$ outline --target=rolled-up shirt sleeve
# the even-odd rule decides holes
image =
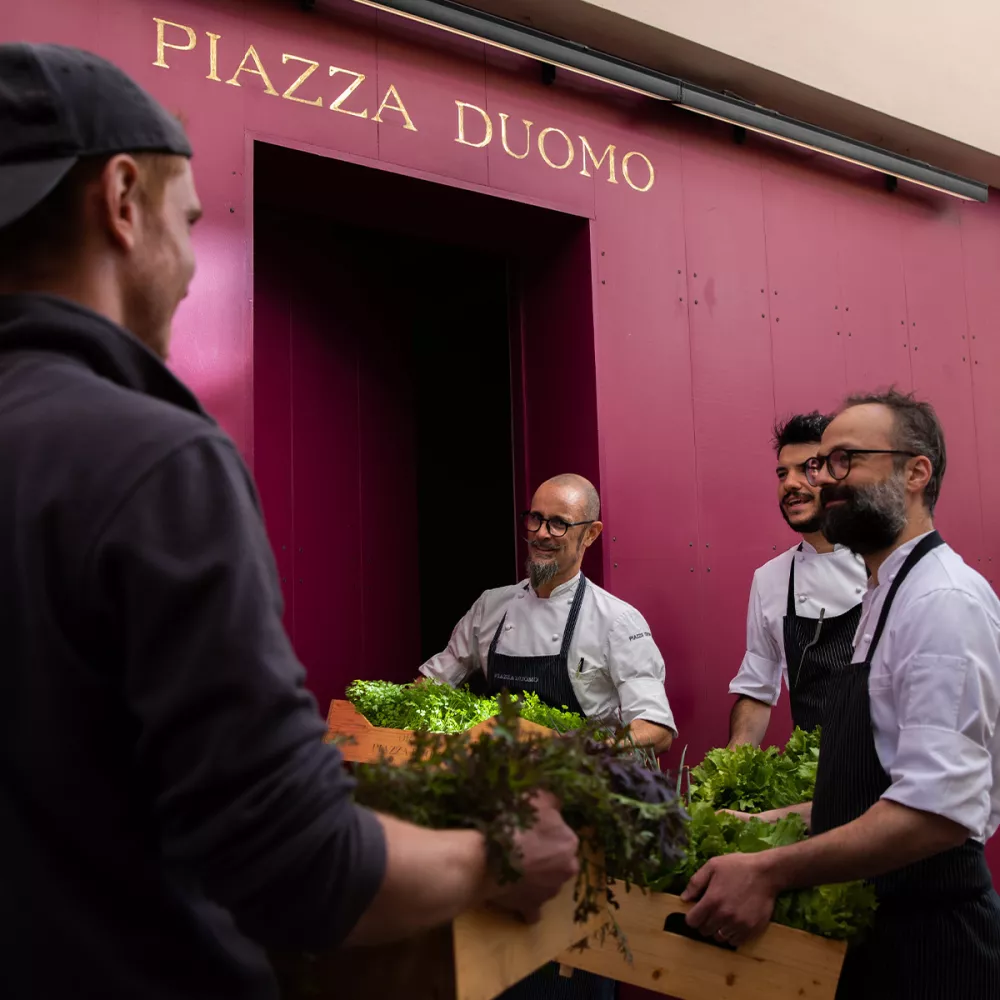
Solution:
[[[772,706],[776,705],[779,699],[782,681],[782,653],[768,628],[763,611],[758,581],[755,575],[748,604],[747,627],[747,647],[742,663],[729,688],[730,694],[744,696]]]
[[[1000,627],[977,598],[961,590],[939,590],[921,597],[907,609],[907,626],[894,634],[891,661],[869,680],[873,719],[896,717],[899,739],[890,771],[892,783],[882,797],[906,806],[945,817],[966,828],[973,837],[983,840],[990,815],[993,765],[990,748],[1000,713]]]
[[[612,680],[617,690],[621,711],[622,722],[627,725],[638,719],[654,723],[670,728],[676,736],[677,729],[665,690],[665,664],[646,621],[638,612],[632,610],[619,617],[609,634],[606,660]]]
[[[478,639],[484,612],[485,592],[456,625],[445,650],[432,657],[419,668],[419,672],[424,676],[455,687],[461,685],[477,669],[481,668]]]

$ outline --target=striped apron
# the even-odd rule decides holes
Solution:
[[[853,657],[853,641],[861,616],[861,603],[842,614],[827,618],[822,611],[819,620],[797,616],[795,609],[795,559],[793,555],[789,576],[786,615],[783,620],[784,653],[788,671],[788,685],[793,723],[806,731],[824,725],[827,709]],[[801,543],[796,552],[803,551]]]
[[[865,940],[849,948],[838,988],[837,1000],[998,1000],[1000,996],[1000,899],[994,890],[982,845],[973,840],[873,880],[879,901],[874,925]],[[872,729],[868,685],[872,659],[897,591],[914,565],[943,541],[936,531],[921,541],[903,564],[888,593],[864,662],[851,664],[833,702],[824,728],[812,814],[812,830],[815,835],[855,820],[877,802],[891,783],[878,758]]]

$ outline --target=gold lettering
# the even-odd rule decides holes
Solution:
[[[355,77],[351,84],[330,105],[329,109],[364,119],[368,118],[368,109],[366,108],[362,111],[350,111],[341,106],[346,99],[352,95],[365,79],[367,75],[338,67],[330,66],[328,74],[332,77],[339,73],[347,73]]]
[[[508,145],[507,130],[507,124],[510,117],[506,114],[501,112],[501,135],[503,148],[507,154],[517,159],[522,160],[526,158],[530,152],[531,144],[530,133],[533,122],[523,119],[521,120],[526,127],[526,148],[524,154],[517,154],[512,151]]]
[[[475,148],[483,148],[491,142],[493,135],[493,123],[486,111],[476,106],[460,101],[455,101],[458,111],[458,135],[455,142]],[[470,109],[480,114],[485,124],[485,138],[480,142],[472,142],[466,139],[465,130],[465,109]]]
[[[293,96],[295,92],[318,67],[319,63],[293,55],[284,53],[282,57],[282,64],[286,66],[289,61],[295,61],[307,64],[307,68],[281,96],[286,99],[312,106],[322,106],[324,100],[321,96],[312,101]]]
[[[181,24],[154,17],[153,19],[157,26],[157,58],[153,65],[160,68],[170,68],[165,59],[166,49],[173,49],[177,51],[190,51],[195,48],[197,41],[196,33],[191,27]],[[187,37],[187,44],[183,45],[171,43],[165,40],[165,31],[166,27],[176,28],[184,32]]]
[[[232,77],[226,83],[237,87],[241,86],[238,78],[241,72],[246,72],[261,77],[266,89],[266,93],[273,96],[279,96],[271,82],[254,47],[251,43],[239,67]],[[256,68],[251,68],[246,65],[248,59],[252,59]]]
[[[580,135],[582,147],[582,162],[581,176],[590,177],[587,162],[588,156],[593,165],[596,172],[600,171],[605,159],[609,157],[609,183],[618,184],[615,174],[615,151],[617,147],[613,144],[609,144],[599,160],[595,156],[594,152],[585,136]]]
[[[383,110],[390,110],[400,112],[405,120],[404,128],[413,131],[417,131],[394,85],[390,85],[380,106],[376,114],[372,120],[379,123],[383,123],[381,117]],[[391,96],[395,101],[395,105],[389,105],[388,103]]]
[[[628,153],[622,158],[621,165],[622,173],[630,187],[639,192],[647,192],[652,188],[655,178],[655,174],[652,162],[643,154],[639,152],[633,151]],[[635,184],[630,177],[628,165],[630,159],[637,156],[642,159],[647,166],[649,173],[649,179],[645,186],[640,187]]]
[[[544,129],[539,133],[538,140],[538,146],[540,154],[547,165],[556,169],[565,169],[571,165],[574,159],[575,153],[574,146],[566,133],[557,128],[550,127]],[[557,133],[566,141],[568,154],[564,163],[560,164],[554,163],[548,156],[545,150],[545,137],[551,133]]]
[[[209,32],[205,32],[210,41],[210,72],[206,78],[216,82],[222,82],[217,73],[218,67],[218,42],[222,36]]]

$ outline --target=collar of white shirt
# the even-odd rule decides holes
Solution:
[[[926,532],[910,540],[893,551],[886,559],[876,574],[873,574],[869,580],[869,589],[876,589],[883,582],[892,582],[905,561],[921,540],[933,532]]]
[[[802,552],[810,554],[819,554],[813,545],[804,539],[799,543],[801,544]],[[836,543],[834,546],[833,552],[845,551],[846,547]]]
[[[541,600],[551,599],[570,592],[574,590],[578,584],[582,574],[578,573],[575,577],[557,586],[547,598],[539,598],[534,588],[529,585],[528,590],[531,595]]]

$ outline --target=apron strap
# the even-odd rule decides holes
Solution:
[[[803,547],[801,542],[796,548],[792,557],[788,583],[786,615],[790,618],[796,617],[794,597],[795,565],[795,553],[801,552]]]
[[[504,627],[506,619],[506,612],[505,612],[496,630],[490,645],[489,650],[490,654],[494,653],[496,649]]]
[[[911,552],[896,575],[889,590],[881,611],[877,625],[863,665],[870,667],[874,653],[885,627],[890,609],[899,588],[913,567],[926,555],[934,549],[944,544],[943,537],[935,530],[922,539],[919,543]]]
[[[573,638],[587,582],[586,578],[581,572],[579,584],[572,604],[564,631],[560,652],[561,659],[564,664],[568,664],[569,649]]]

